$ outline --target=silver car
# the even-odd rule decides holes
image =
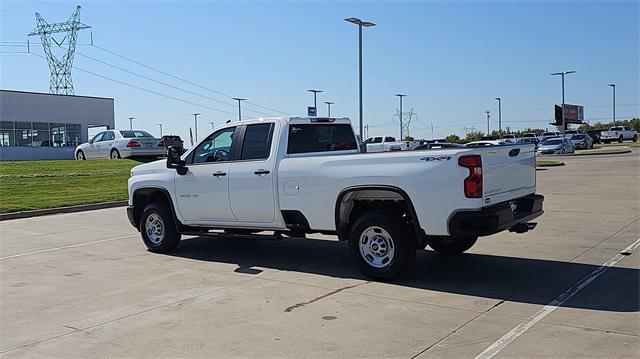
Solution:
[[[163,141],[142,130],[107,130],[97,134],[86,143],[80,144],[75,151],[75,158],[78,160],[106,158],[115,159],[131,157],[157,157],[165,155],[166,151]]]
[[[584,134],[573,134],[569,139],[573,144],[576,149],[584,149],[593,148],[593,140],[590,135]]]
[[[540,154],[556,154],[573,153],[575,152],[575,148],[572,142],[566,138],[558,137],[553,137],[555,138],[550,138],[543,141],[537,151]]]

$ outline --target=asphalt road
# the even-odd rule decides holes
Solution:
[[[640,244],[640,157],[637,152],[627,155],[566,158],[566,166],[537,171],[539,192],[546,196],[545,212],[535,231],[522,235],[503,233],[482,239],[466,254],[450,259],[426,250],[418,254],[415,270],[408,278],[393,284],[369,282],[353,268],[345,244],[321,236],[316,239],[285,239],[281,241],[205,238],[187,238],[171,256],[147,253],[136,231],[129,225],[123,208],[7,221],[0,223],[0,357],[279,357],[474,357],[478,355],[504,357],[637,357],[640,352],[640,248],[629,247]]]

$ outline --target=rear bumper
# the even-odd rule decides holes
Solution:
[[[520,223],[526,223],[543,214],[542,210],[544,198],[542,195],[532,194],[512,201],[504,202],[478,210],[466,211],[459,211],[452,216],[449,222],[449,232],[451,236],[487,236],[513,227]],[[515,209],[511,208],[514,203]]]
[[[156,147],[152,148],[129,148],[120,150],[120,154],[122,158],[131,157],[158,157],[166,155],[166,149],[163,147]]]

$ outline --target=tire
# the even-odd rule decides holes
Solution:
[[[459,255],[463,253],[472,247],[477,241],[477,237],[432,237],[429,246],[435,251],[440,254],[450,256]]]
[[[605,144],[609,144],[611,142],[608,140],[603,140],[604,145]]]
[[[114,148],[110,152],[110,159],[119,159],[121,158],[120,154],[118,150]]]
[[[144,243],[149,251],[159,253],[166,253],[176,248],[180,241],[181,235],[176,229],[173,217],[167,205],[160,202],[155,202],[146,206],[143,212],[139,225],[139,229]]]
[[[358,270],[371,279],[385,281],[391,280],[404,274],[412,268],[415,260],[416,250],[416,239],[403,232],[401,225],[400,218],[389,212],[372,212],[364,214],[356,220],[350,232],[349,239],[349,250]]]
[[[635,134],[632,140],[632,142],[637,142],[638,138],[637,134],[636,136]]]
[[[618,139],[618,141],[619,143],[623,143],[623,136],[620,136]]]
[[[76,156],[76,160],[86,160],[86,158],[83,152],[84,151],[79,150],[78,152],[77,150]]]

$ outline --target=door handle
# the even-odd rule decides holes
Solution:
[[[263,176],[270,173],[270,171],[269,170],[259,169],[255,171],[254,174],[259,176]]]
[[[213,176],[218,177],[226,176],[227,173],[222,171],[218,171],[213,173]]]

